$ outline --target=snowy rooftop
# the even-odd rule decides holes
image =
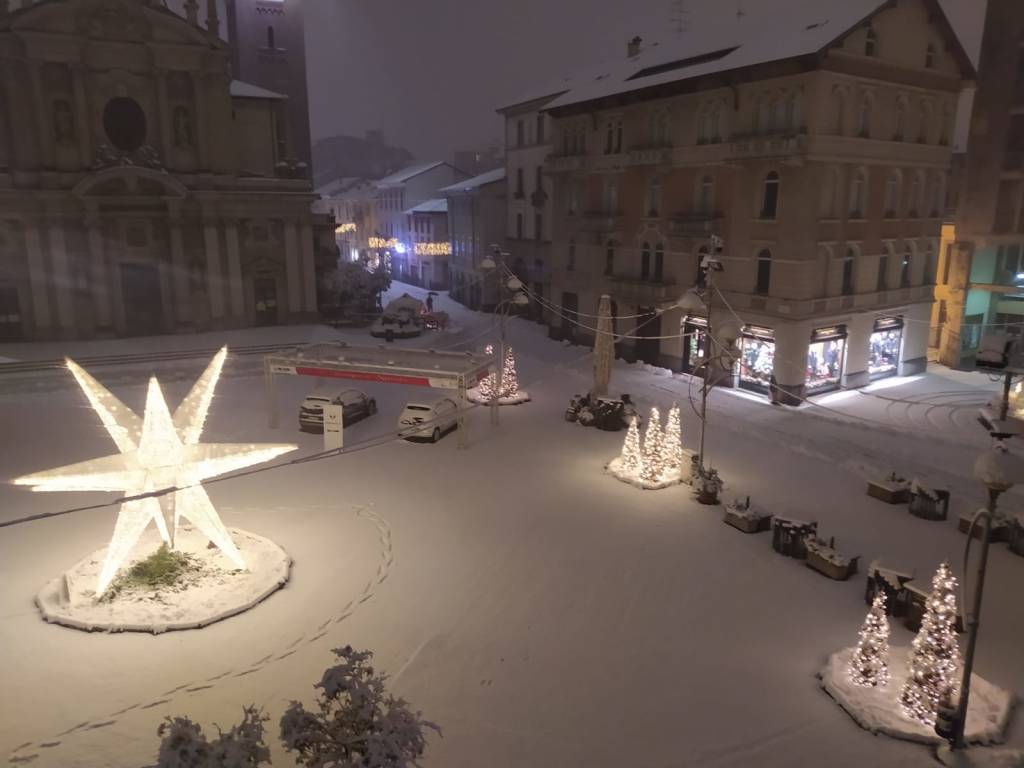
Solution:
[[[453,193],[473,190],[489,184],[501,181],[505,179],[505,168],[501,167],[471,178],[443,188],[439,191],[443,193]]]
[[[670,41],[641,44],[639,54],[611,61],[567,79],[566,91],[548,103],[545,108],[551,110],[648,88],[757,65],[818,53],[888,5],[887,0],[779,0],[767,7],[753,9],[750,15],[739,22],[700,27],[699,34],[690,33]],[[928,0],[941,24],[949,25],[938,2]],[[970,61],[952,32],[958,54],[969,69]]]
[[[438,167],[447,164],[443,161],[433,161],[409,166],[385,177],[376,182],[377,186],[385,186],[403,183],[414,177]]]
[[[448,209],[447,200],[444,198],[435,198],[423,202],[405,211],[406,214],[421,213],[446,213]]]
[[[230,84],[230,94],[232,97],[283,100],[288,98],[286,95],[269,90],[253,84],[238,80],[232,80]]]

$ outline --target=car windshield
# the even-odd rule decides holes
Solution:
[[[406,406],[406,410],[421,411],[429,411],[432,409],[428,406],[411,404]]]
[[[308,396],[306,399],[307,402],[318,403],[325,403],[330,402],[328,398],[320,396]]]
[[[359,401],[362,397],[362,393],[355,390],[345,390],[338,395],[338,397],[342,402],[351,404]]]

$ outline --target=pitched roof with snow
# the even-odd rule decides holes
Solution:
[[[443,161],[434,161],[430,162],[409,166],[381,179],[375,183],[379,186],[385,186],[403,183],[414,177],[443,165],[448,165]]]
[[[423,213],[446,213],[448,209],[447,200],[444,198],[438,198],[425,201],[405,211],[406,214]]]
[[[702,28],[698,39],[691,35],[670,42],[647,44],[637,55],[610,62],[570,79],[571,87],[548,103],[544,109],[552,110],[700,77],[819,53],[886,7],[890,0],[775,0],[759,9],[756,16],[742,22]],[[937,0],[925,0],[938,24],[946,30],[952,48],[966,74],[973,72],[970,60],[948,22]]]
[[[505,168],[501,167],[440,189],[439,191],[443,193],[454,193],[474,190],[486,185],[502,181],[505,179]]]
[[[272,91],[250,83],[238,80],[232,80],[230,84],[230,95],[233,97],[284,100],[288,98],[286,95]]]

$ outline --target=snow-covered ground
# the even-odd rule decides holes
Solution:
[[[291,581],[253,610],[201,630],[152,635],[89,634],[43,623],[31,601],[41,586],[109,538],[116,510],[100,509],[0,529],[0,755],[30,766],[140,766],[154,760],[157,726],[165,715],[186,713],[203,724],[237,722],[243,705],[254,701],[277,719],[291,698],[312,699],[312,684],[331,661],[330,648],[346,644],[372,649],[395,690],[444,728],[444,739],[431,739],[425,766],[559,767],[922,766],[933,764],[928,749],[864,732],[820,688],[814,676],[833,650],[853,644],[865,613],[863,576],[836,583],[771,550],[769,534],[745,535],[722,523],[721,510],[696,504],[687,485],[647,494],[602,472],[621,447],[623,434],[580,428],[562,419],[570,396],[588,389],[589,350],[548,341],[544,327],[519,319],[509,323],[521,382],[532,402],[500,411],[501,425],[492,429],[486,406],[467,414],[468,448],[460,451],[454,433],[434,445],[402,442],[207,486],[226,525],[244,528],[278,542],[294,559]],[[867,392],[825,395],[795,411],[722,390],[711,397],[707,455],[726,481],[725,497],[746,496],[769,510],[819,522],[819,531],[844,551],[928,578],[945,557],[959,577],[964,540],[955,519],[984,500],[969,470],[985,436],[970,412],[997,388],[983,377],[938,370],[911,381],[879,382]],[[0,479],[110,453],[109,439],[70,376],[54,371],[34,380],[0,378]],[[204,432],[211,441],[297,441],[302,455],[322,449],[322,437],[297,430],[297,407],[316,382],[281,379],[282,427],[268,429],[259,357],[229,362]],[[999,544],[991,552],[976,672],[1003,688],[1024,693],[1024,561]],[[21,359],[194,348],[340,338],[370,345],[369,332],[306,326],[124,342],[0,346],[0,356]],[[865,477],[892,470],[951,487],[950,521],[929,523],[864,495]],[[698,425],[687,396],[698,394],[688,379],[619,363],[610,391],[632,393],[640,409],[682,403],[684,443],[694,448]],[[416,347],[480,348],[494,337],[494,317],[472,313],[441,296],[435,304],[452,315],[453,329],[401,343]],[[98,494],[38,494],[0,484],[0,520],[94,502]],[[373,385],[380,413],[346,429],[346,446],[392,431],[412,388]],[[149,366],[127,366],[92,371],[131,407],[142,407]],[[208,360],[157,364],[172,409]],[[1024,724],[1010,726],[1008,745],[1024,748]],[[894,621],[892,643],[907,646],[914,636]],[[274,744],[274,766],[294,763]],[[1002,504],[1019,510],[1022,497],[1011,491]]]

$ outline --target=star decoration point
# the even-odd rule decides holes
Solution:
[[[202,481],[275,458],[299,447],[293,444],[235,444],[199,442],[228,349],[224,346],[214,357],[172,416],[156,376],[149,378],[144,415],[142,419],[71,359],[65,361],[120,453],[15,478],[14,484],[31,486],[33,491],[96,491],[119,492],[130,499],[121,504],[111,541],[97,582],[96,596],[102,595],[151,521],[155,524],[162,539],[173,548],[180,519],[186,518],[218,547],[239,569],[246,565],[202,485]]]

